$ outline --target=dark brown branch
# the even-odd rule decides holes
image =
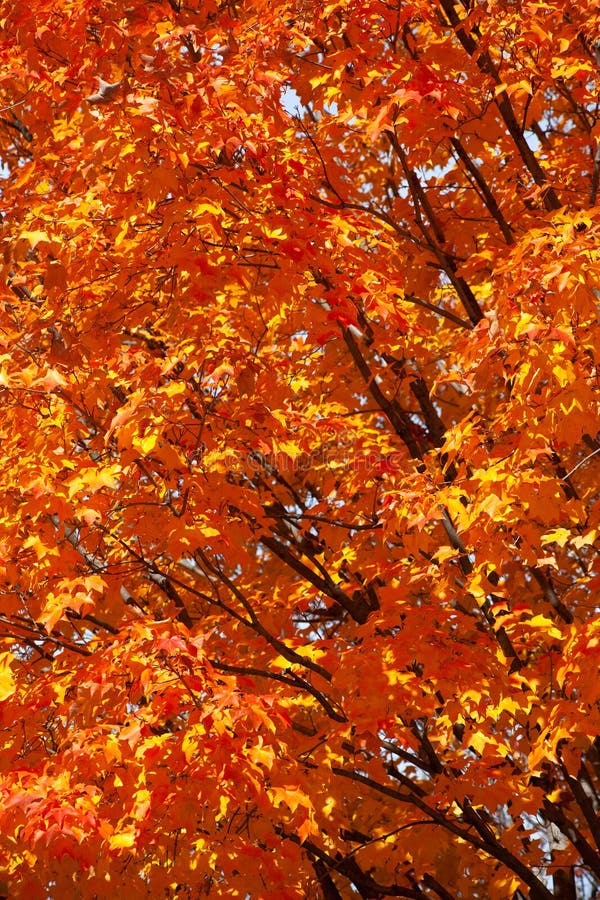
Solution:
[[[152,572],[150,576],[152,580],[165,595],[171,600],[178,611],[176,618],[184,624],[190,631],[193,627],[193,623],[188,610],[183,600],[167,575],[160,573],[155,577],[151,577],[155,574]]]
[[[414,719],[410,726],[412,732],[419,742],[433,772],[439,775],[443,770],[443,766],[438,757],[428,737],[425,725],[418,725]]]
[[[424,885],[435,893],[440,897],[440,900],[456,900],[455,896],[451,894],[430,874],[426,873],[422,880]]]
[[[569,624],[573,622],[573,615],[564,604],[560,601],[552,584],[539,567],[532,567],[528,569],[542,590],[544,598],[564,621]]]
[[[600,181],[600,144],[594,153],[593,168],[589,201],[589,206],[594,206],[596,203]]]
[[[567,768],[561,758],[560,765],[563,775],[569,786],[577,804],[581,810],[585,818],[595,843],[600,852],[600,821],[589,796],[586,793],[581,784],[580,779],[570,775]],[[580,775],[583,774],[583,765],[580,771]]]
[[[414,806],[430,817],[432,822],[437,823],[456,836],[500,862],[517,875],[531,890],[531,897],[537,900],[553,900],[552,895],[545,886],[526,865],[501,845],[493,833],[486,838],[474,836],[471,832],[449,819],[440,811],[427,805],[423,800],[413,794],[402,793],[393,789],[355,771],[332,766],[333,773],[365,785],[378,792],[397,800]]]
[[[312,584],[320,591],[339,603],[349,614],[354,620],[361,624],[365,622],[371,609],[370,605],[364,602],[357,603],[354,599],[349,597],[333,582],[329,576],[323,577],[311,569],[295,556],[288,547],[272,536],[262,535],[259,541],[274,553],[287,565]]]
[[[419,377],[411,381],[409,386],[418,403],[430,435],[435,446],[439,447],[443,444],[446,428],[433,403],[431,400],[428,388],[423,378]]]
[[[301,513],[291,513],[287,509],[285,513],[280,513],[281,517],[291,520],[297,520],[306,519],[310,521],[323,523],[331,526],[345,529],[351,531],[374,531],[382,528],[382,524],[376,521],[364,524],[347,522],[332,519],[326,516],[309,514],[305,512]],[[277,514],[270,511],[268,515],[272,518],[278,518]]]
[[[380,743],[383,748],[414,766],[431,775],[438,768],[434,769],[430,763],[401,748],[397,747],[392,743],[383,739]]]
[[[515,671],[521,668],[523,664],[518,655],[504,627],[495,628],[496,619],[487,603],[477,605],[489,626],[490,631],[498,643],[503,653],[508,659],[512,659],[510,670]],[[460,552],[459,563],[462,573],[468,576],[474,570],[467,550],[453,524],[448,512],[445,508],[442,512],[442,524],[453,547]],[[489,579],[493,573],[488,573]]]
[[[328,869],[338,872],[349,880],[362,895],[372,899],[388,896],[420,899],[423,895],[420,890],[405,888],[395,885],[389,886],[381,885],[368,875],[362,871],[356,862],[352,857],[344,857],[339,854],[336,859],[319,847],[311,840],[302,841],[297,835],[286,832],[282,826],[276,826],[277,833],[283,838],[295,843],[324,864]]]
[[[313,661],[301,656],[273,635],[262,625],[248,600],[235,584],[219,569],[210,562],[203,551],[198,547],[196,553],[204,565],[216,578],[222,582],[239,601],[248,614],[250,621],[245,619],[221,601],[213,601],[218,606],[222,608],[239,621],[261,636],[281,655],[290,662],[310,670],[324,678],[329,683],[332,679],[332,675],[323,667]]]
[[[396,433],[403,441],[413,459],[421,459],[423,454],[413,433],[409,416],[395,402],[388,400],[377,383],[375,377],[363,356],[351,331],[346,327],[343,331],[344,340],[359,370],[365,381],[370,394],[389,420]]]
[[[432,312],[453,322],[461,327],[469,330],[473,328],[473,324],[461,318],[453,313],[419,298],[411,294],[395,295],[395,299],[404,300],[429,310]]]
[[[409,166],[405,154],[395,133],[387,132],[390,142],[401,164],[412,197],[415,220],[430,249],[436,257],[441,268],[445,273],[453,286],[472,324],[476,325],[483,317],[483,313],[471,289],[465,280],[456,274],[457,267],[455,262],[442,246],[445,242],[445,237],[421,184],[414,172]],[[433,239],[421,217],[420,206],[424,209],[434,234]]]
[[[258,677],[273,680],[294,687],[299,688],[311,694],[323,708],[329,717],[337,722],[344,723],[348,721],[344,714],[336,711],[330,700],[320,691],[315,688],[308,682],[293,672],[288,675],[267,671],[259,668],[230,665],[217,660],[211,659],[210,664],[217,670],[228,673]]]
[[[522,129],[519,125],[509,98],[505,90],[501,90],[495,98],[495,102],[507,128],[527,169],[536,185],[543,189],[543,201],[548,212],[560,209],[562,205],[553,187],[549,186],[547,177],[536,156],[529,146]],[[474,57],[477,64],[481,71],[489,74],[498,86],[502,82],[491,58],[487,52],[479,52],[477,42],[463,26],[455,7],[454,0],[438,0],[448,20],[454,29],[458,39],[469,56]]]
[[[25,632],[25,636],[32,635],[31,640],[46,643],[50,643],[56,646],[73,652],[86,657],[92,655],[90,650],[85,647],[75,644],[61,636],[46,633],[42,625],[32,620],[19,616],[11,616],[0,613],[0,623],[6,626],[10,631],[12,636],[19,640],[20,632]]]
[[[476,166],[458,138],[451,138],[451,144],[468,172],[478,186],[485,204],[489,211],[496,221],[507,244],[513,245],[515,241],[512,231],[509,225],[506,221],[485,179],[482,175],[478,167]]]
[[[312,857],[313,867],[323,895],[323,900],[343,900],[343,896],[338,890],[328,871],[327,867],[322,859]]]
[[[600,878],[600,855],[595,852],[584,836],[570,819],[566,815],[562,808],[545,797],[543,809],[544,814],[548,821],[555,825],[577,850],[583,861],[596,876]]]
[[[82,614],[71,610],[67,610],[66,615],[71,620],[75,620],[89,622],[113,635],[119,634],[119,629],[92,614]]]

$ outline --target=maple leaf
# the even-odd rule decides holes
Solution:
[[[9,653],[2,653],[0,656],[0,701],[5,701],[14,694],[16,688],[15,679],[11,667],[11,663],[14,657]]]
[[[590,897],[600,893],[599,664],[600,404],[598,398],[600,185],[598,3],[341,2],[203,3],[0,3],[3,48],[0,142],[4,299],[0,329],[0,426],[3,490],[0,496],[0,873],[13,896],[104,896],[108,886],[120,896],[367,897]]]

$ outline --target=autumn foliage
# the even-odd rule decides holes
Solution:
[[[587,900],[600,892],[600,407],[600,205],[600,11],[595,0],[536,2],[521,0],[162,0],[0,0],[0,232],[2,240],[0,331],[0,893],[17,898],[369,898]]]

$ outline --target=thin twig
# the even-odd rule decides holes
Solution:
[[[568,472],[563,477],[563,481],[568,479],[582,466],[591,458],[599,453],[600,453],[600,446],[593,451],[585,457]]]

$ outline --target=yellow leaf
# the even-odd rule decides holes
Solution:
[[[11,663],[14,658],[11,653],[6,652],[0,655],[0,701],[4,701],[14,694],[15,690],[15,683],[13,674],[10,667]]]
[[[306,658],[317,661],[327,655],[323,649],[310,645],[306,645],[295,648],[295,652],[300,656]]]
[[[98,469],[95,467],[91,466],[79,471],[79,473],[68,481],[69,497],[71,500],[78,492],[82,491],[89,495],[96,492],[101,489],[106,487],[114,489],[116,485],[116,476],[120,471],[118,466],[110,466],[103,469]]]
[[[248,755],[252,762],[256,765],[264,765],[268,770],[272,769],[275,758],[275,753],[271,747],[264,747],[263,744],[262,737],[259,736],[257,745],[249,748]]]
[[[203,736],[207,733],[204,725],[198,724],[187,730],[182,742],[182,751],[188,763],[198,755],[198,748]]]
[[[21,232],[20,237],[28,241],[30,245],[31,249],[35,249],[38,244],[42,242],[50,243],[51,241],[49,237],[45,231],[37,230],[32,231]]]
[[[309,798],[301,789],[289,786],[284,787],[274,787],[268,790],[275,804],[279,805],[284,802],[289,808],[293,814],[299,806],[312,810],[312,804]]]
[[[563,366],[558,364],[552,367],[552,372],[560,387],[564,387],[573,380],[573,369],[569,366]]]
[[[555,543],[563,548],[571,536],[570,530],[560,527],[548,532],[541,537],[541,544]]]
[[[136,792],[133,810],[133,817],[139,821],[145,818],[151,805],[151,793],[146,789],[141,789]]]
[[[38,623],[43,624],[48,634],[50,634],[56,624],[62,617],[66,609],[69,605],[69,596],[62,594],[56,597],[53,593],[49,593],[47,601],[44,605],[42,612],[37,618]]]
[[[117,247],[122,243],[129,229],[129,221],[124,221],[114,242],[114,246]]]
[[[230,798],[225,795],[221,794],[219,801],[219,811],[215,817],[217,822],[226,817],[228,807],[230,802]]]
[[[144,437],[135,439],[133,443],[135,447],[141,451],[144,456],[149,455],[156,446],[158,440],[158,436],[152,433]]]
[[[23,548],[28,549],[33,548],[36,554],[38,561],[49,555],[48,549],[44,543],[40,539],[37,535],[33,534],[27,537],[23,543]]]
[[[541,614],[540,614],[527,621],[527,625],[537,628],[543,629],[548,636],[558,639],[561,639],[563,636],[562,632],[555,626],[551,619]]]
[[[580,549],[583,546],[589,545],[593,545],[596,539],[597,535],[597,529],[592,529],[592,530],[583,535],[575,537],[572,542],[572,544],[576,549]]]
[[[104,579],[98,575],[90,575],[83,578],[82,582],[87,592],[93,590],[102,594],[107,585]]]
[[[263,232],[266,237],[272,239],[285,239],[287,236],[281,227],[270,229],[267,224],[263,229]]]
[[[197,214],[205,212],[209,212],[215,215],[221,215],[222,211],[221,207],[209,202],[204,202],[199,204],[195,207],[194,212]]]
[[[476,732],[470,736],[470,745],[476,753],[481,754],[488,743],[490,743],[489,736],[488,736],[481,732]]]
[[[504,507],[505,505],[504,499],[491,492],[490,492],[479,505],[479,510],[488,514],[493,519]]]
[[[278,453],[282,453],[288,456],[293,460],[295,460],[302,455],[303,451],[298,445],[290,441],[281,441],[275,442],[274,440],[274,448]]]
[[[132,847],[135,842],[135,832],[129,831],[112,835],[109,840],[109,845],[111,849],[119,849]]]

